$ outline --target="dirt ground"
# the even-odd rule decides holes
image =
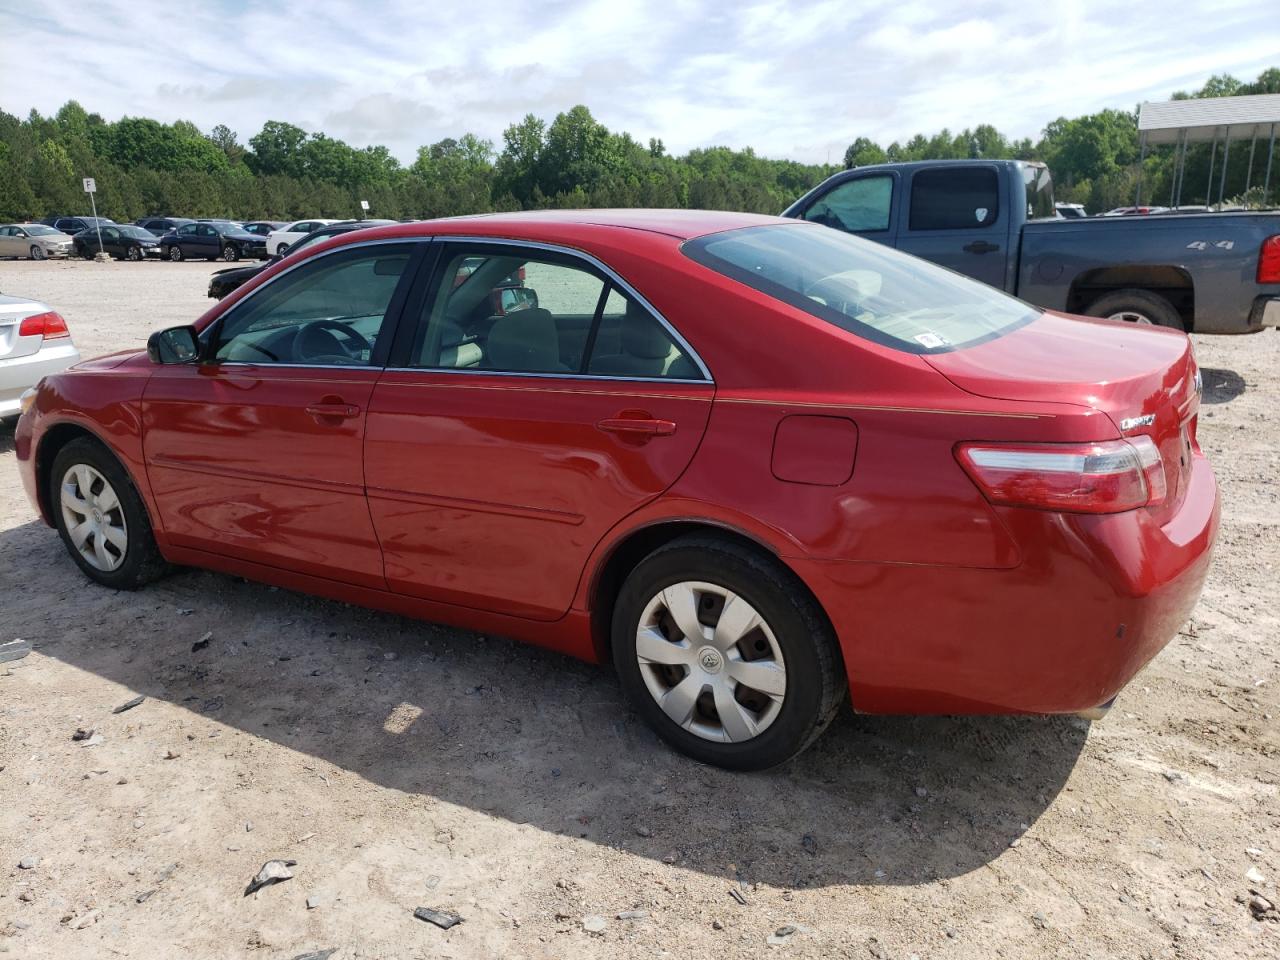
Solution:
[[[1246,904],[1252,887],[1280,900],[1280,602],[1275,585],[1280,552],[1280,333],[1196,340],[1206,387],[1200,435],[1222,482],[1224,521],[1215,564],[1194,618],[1097,724],[1071,718],[865,718],[846,713],[802,758],[765,775],[735,775],[699,766],[665,749],[623,704],[612,673],[524,646],[315,599],[208,572],[183,571],[137,594],[90,586],[28,506],[16,478],[11,428],[0,431],[0,638],[25,637],[35,652],[0,668],[0,955],[27,958],[292,957],[332,949],[332,958],[856,957],[895,958],[1273,958],[1280,955],[1280,922],[1255,920]],[[205,309],[206,264],[0,263],[0,290],[44,299],[63,312],[84,355],[142,345],[151,329],[192,319]],[[245,885],[269,858],[295,859],[294,878],[244,897]],[[447,932],[413,917],[419,905],[458,913],[466,921]],[[72,742],[77,727],[94,729],[102,742]],[[111,709],[141,694],[146,701],[123,714]]]

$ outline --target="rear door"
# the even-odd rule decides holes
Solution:
[[[0,227],[0,256],[27,256],[29,243],[25,237],[18,235],[20,228],[10,226]]]
[[[1008,203],[1002,202],[1000,170],[992,164],[944,164],[916,169],[909,176],[908,197],[899,214],[898,248],[989,284],[1004,290],[1007,264],[1010,251],[1010,230],[1013,217]]]
[[[567,611],[588,555],[607,530],[633,510],[662,493],[683,472],[700,442],[715,388],[691,349],[612,273],[577,254],[511,244],[441,243],[430,280],[410,307],[391,365],[374,390],[367,425],[365,468],[370,510],[381,543],[389,587],[405,594],[544,620],[556,619]]]
[[[196,365],[159,365],[149,380],[143,398],[144,452],[148,475],[167,538],[177,545],[369,587],[384,588],[381,554],[365,498],[362,455],[369,398],[382,369],[414,261],[423,243],[375,243],[328,252],[279,275],[236,305],[206,332],[211,360]]]

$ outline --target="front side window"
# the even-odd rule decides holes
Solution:
[[[1034,320],[1040,311],[991,287],[881,245],[840,232],[792,224],[743,228],[709,235],[686,242],[681,250],[694,261],[863,338],[911,353],[945,352],[994,339]]]
[[[909,224],[911,230],[969,230],[994,226],[999,214],[999,183],[996,170],[985,167],[960,166],[925,169],[914,174],[911,183]]]
[[[811,204],[804,214],[804,219],[848,232],[871,232],[889,229],[893,189],[893,177],[889,175],[875,175],[852,179],[838,185]]]
[[[456,247],[444,258],[426,320],[412,350],[410,366],[433,369],[461,369],[521,374],[588,375],[605,377],[702,379],[701,373],[658,319],[596,269],[571,256],[505,247]]]
[[[369,366],[395,292],[411,256],[411,244],[387,244],[331,254],[301,266],[268,285],[223,317],[215,334],[214,356],[216,360],[262,364]]]
[[[195,234],[197,229],[196,225],[188,224],[179,229],[178,233],[184,236],[190,236]]]

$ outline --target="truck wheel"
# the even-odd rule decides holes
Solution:
[[[1137,289],[1125,289],[1103,295],[1088,306],[1084,311],[1086,315],[1147,325],[1154,325],[1180,330],[1186,329],[1176,308],[1165,297],[1149,291]]]

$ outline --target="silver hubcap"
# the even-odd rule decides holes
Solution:
[[[1147,316],[1138,312],[1130,310],[1124,310],[1110,315],[1108,319],[1145,325],[1152,325],[1153,321]]]
[[[60,497],[62,514],[67,534],[73,546],[93,568],[106,572],[114,571],[123,563],[127,548],[127,527],[122,507],[114,490],[102,474],[88,464],[77,464],[68,469],[62,480]]]
[[[782,652],[770,627],[745,599],[726,588],[708,583],[687,581],[668,586],[650,600],[641,615],[636,635],[636,652],[644,684],[665,714],[682,728],[704,739],[721,742],[742,742],[758,736],[776,720],[786,695],[786,669]]]

